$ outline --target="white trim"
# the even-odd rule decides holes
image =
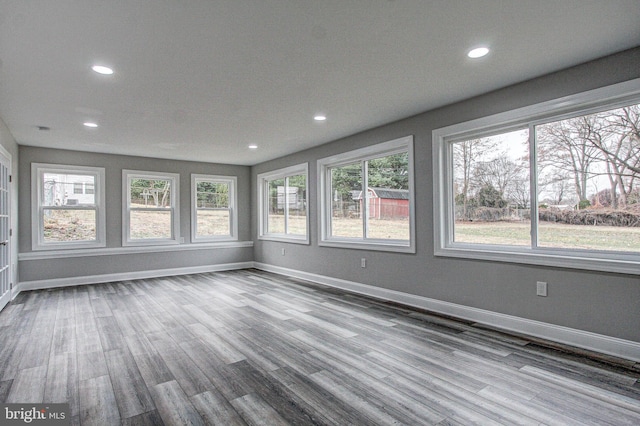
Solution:
[[[318,246],[338,247],[356,249],[412,253],[416,253],[415,216],[414,139],[413,134],[389,141],[320,159],[317,162],[317,196],[320,215],[318,220],[319,234]],[[330,235],[331,205],[330,168],[349,164],[358,161],[362,162],[385,155],[391,155],[404,152],[408,152],[409,192],[409,221],[410,231],[409,240],[385,240],[369,238],[358,238],[334,237]],[[368,187],[366,180],[367,176],[363,174],[364,186]],[[363,220],[363,230],[365,225]]]
[[[465,244],[453,242],[453,214],[450,200],[453,200],[452,187],[451,142],[459,141],[477,135],[486,135],[500,131],[509,131],[518,127],[595,112],[610,108],[615,108],[631,102],[637,102],[640,94],[640,78],[576,94],[433,130],[432,134],[434,238],[434,255],[439,256],[476,259],[610,272],[640,275],[640,254],[629,252],[544,248],[532,246],[503,246],[484,244]],[[535,187],[534,182],[535,164],[531,163],[532,191]],[[535,196],[531,199],[533,216],[537,208]],[[532,230],[535,231],[535,215],[532,221]]]
[[[122,246],[172,245],[179,244],[181,240],[180,229],[180,201],[179,197],[180,189],[180,176],[178,173],[158,172],[153,172],[122,169],[122,180],[123,188],[122,193],[123,201],[122,222],[123,226],[122,235]],[[130,239],[130,204],[131,198],[129,180],[136,179],[150,179],[168,180],[172,181],[170,190],[171,196],[171,206],[167,209],[153,209],[160,211],[169,211],[172,216],[171,231],[172,229],[172,238]]]
[[[636,342],[581,330],[504,314],[419,296],[397,291],[355,282],[262,263],[254,261],[254,268],[318,283],[356,293],[402,304],[491,326],[496,328],[528,335],[630,360],[640,362],[640,342]]]
[[[309,163],[302,163],[284,168],[258,174],[257,177],[257,185],[258,227],[258,239],[263,240],[293,243],[300,244],[310,244],[309,195],[309,175],[308,171],[309,167]],[[306,230],[306,235],[279,233],[267,233],[268,226],[267,222],[268,202],[268,196],[265,198],[265,186],[269,180],[284,179],[301,174],[305,176]],[[285,198],[289,195],[285,189]],[[285,212],[285,223],[287,215]],[[288,209],[288,202],[285,203]]]
[[[137,246],[96,249],[88,249],[73,251],[58,251],[36,252],[29,252],[19,253],[18,258],[19,261],[24,261],[81,257],[107,256],[131,254],[137,254],[161,252],[167,252],[197,250],[239,248],[250,248],[254,246],[253,241],[224,241],[226,242],[189,244],[157,246]]]
[[[7,238],[9,242],[7,246],[7,258],[6,260],[9,271],[8,275],[9,281],[8,283],[9,287],[4,294],[0,284],[0,311],[4,308],[11,299],[14,292],[13,287],[16,282],[17,268],[15,263],[17,248],[17,232],[12,236],[13,223],[18,223],[14,213],[14,192],[16,189],[17,179],[13,179],[13,166],[12,155],[0,144],[0,163],[5,163],[7,170],[7,197],[6,201],[7,219]]]
[[[191,241],[195,243],[219,241],[234,241],[238,239],[238,220],[237,197],[237,176],[229,176],[198,174],[191,174]],[[196,181],[207,181],[217,183],[227,184],[229,188],[229,193],[230,235],[199,237],[197,235],[197,202],[196,204],[197,194]]]
[[[241,262],[193,267],[173,268],[169,269],[141,271],[99,275],[61,278],[20,282],[16,294],[21,291],[26,291],[92,284],[152,278],[158,278],[172,276],[234,270],[253,268],[253,262],[248,262]]]
[[[62,250],[99,248],[106,246],[106,234],[105,169],[101,167],[95,167],[40,163],[31,163],[31,216],[32,250]],[[44,241],[43,217],[45,209],[91,210],[96,212],[96,239],[92,241],[54,242],[48,243]],[[94,207],[80,206],[76,207],[66,206],[42,206],[43,194],[43,177],[45,173],[93,176],[95,180],[94,185]]]

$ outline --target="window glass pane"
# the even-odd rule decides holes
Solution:
[[[285,178],[268,181],[268,206],[267,229],[267,233],[285,233],[285,222],[284,218],[285,206]]]
[[[572,118],[536,126],[537,177],[539,208],[538,245],[542,247],[640,252],[640,149],[640,104]]]
[[[366,193],[367,217],[367,238],[382,239],[409,240],[410,236],[409,205],[409,190],[408,153],[399,153],[367,161],[367,174],[368,189]]]
[[[43,212],[44,220],[44,236],[43,241],[47,243],[82,241],[94,241],[97,239],[96,226],[96,210],[67,210],[49,209],[45,208]]]
[[[452,149],[453,161],[453,208],[455,213],[454,241],[461,243],[531,246],[530,227],[530,188],[528,130],[523,129],[493,136],[466,140],[453,143]]]
[[[146,211],[130,210],[130,239],[172,239],[172,210]]]
[[[85,184],[95,185],[95,176],[91,175],[70,174],[50,173],[43,173],[42,202],[42,206],[62,206],[85,205],[95,205],[95,193],[83,193],[82,189]]]
[[[198,208],[229,208],[229,184],[220,182],[202,180],[196,181],[197,205]]]
[[[361,204],[363,179],[362,172],[362,166],[360,162],[356,162],[348,165],[330,168],[331,178],[331,220],[330,235],[336,237],[340,237],[363,238],[363,222],[361,214],[362,208]]]
[[[197,237],[204,237],[227,236],[231,235],[230,208],[230,185],[225,182],[218,182],[210,180],[196,180],[196,227]]]
[[[171,181],[168,179],[132,179],[130,182],[130,190],[131,196],[130,203],[131,207],[148,207],[165,208],[171,206]]]
[[[231,235],[230,222],[230,211],[228,210],[217,209],[213,210],[207,210],[199,209],[197,215],[197,237],[203,237],[226,236]]]
[[[302,174],[298,174],[287,178],[288,212],[288,217],[287,226],[288,224],[287,234],[300,235],[306,235],[307,231],[306,208],[307,210],[306,199],[306,175]]]

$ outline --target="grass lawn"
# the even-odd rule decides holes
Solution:
[[[541,222],[539,226],[539,247],[590,249],[595,250],[602,250],[640,252],[640,228],[581,225],[572,225]],[[530,224],[526,222],[455,222],[455,242],[487,244],[501,244],[530,246]]]

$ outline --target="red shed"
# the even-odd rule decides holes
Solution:
[[[368,192],[369,206],[368,217],[375,219],[409,219],[409,191],[402,189],[374,188],[369,187]],[[362,209],[362,191],[353,200],[360,200],[360,204]]]

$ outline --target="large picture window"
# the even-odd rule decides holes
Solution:
[[[192,235],[194,241],[214,241],[233,240],[237,239],[237,216],[235,188],[237,179],[235,177],[200,175],[193,174],[192,179]]]
[[[124,226],[123,245],[172,244],[179,243],[179,213],[178,209],[179,203],[178,197],[179,175],[170,173],[150,172],[143,172],[123,170],[123,193],[125,197],[124,204],[125,208],[123,220]]]
[[[544,264],[621,272],[640,271],[640,127],[640,82],[634,81],[434,131],[434,143],[436,254]]]
[[[308,208],[307,203],[308,183],[308,164],[302,164],[258,175],[259,219],[259,238],[284,241],[308,243]]]
[[[398,251],[414,251],[413,174],[413,139],[411,136],[319,160],[318,171],[320,178],[321,230],[321,245],[342,246],[356,248]]]
[[[32,219],[32,250],[40,250],[105,247],[104,168],[69,166],[32,163],[32,204],[33,208]]]

